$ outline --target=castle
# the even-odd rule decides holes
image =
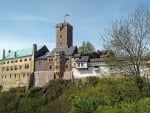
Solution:
[[[56,25],[56,48],[54,48],[50,53],[48,49],[45,45],[41,46],[38,46],[34,43],[32,48],[31,48],[14,51],[10,51],[6,52],[4,49],[2,59],[0,59],[0,85],[2,90],[9,90],[10,88],[17,87],[21,87],[25,86],[28,87],[33,85],[38,86],[42,86],[46,84],[49,80],[58,79],[56,78],[68,79],[72,79],[72,56],[78,52],[76,46],[73,46],[73,27],[69,23],[65,22]]]
[[[115,69],[113,69],[105,63],[105,57],[108,57],[111,51],[107,50],[103,51],[99,51],[99,57],[97,58],[90,59],[89,56],[81,56],[78,52],[77,46],[73,46],[73,26],[66,22],[62,23],[56,24],[56,48],[55,48],[51,51],[49,51],[47,47],[45,45],[41,46],[38,46],[34,43],[32,48],[30,48],[14,51],[10,51],[6,52],[4,49],[3,52],[2,59],[0,59],[0,87],[2,91],[6,91],[10,89],[10,88],[19,87],[25,87],[29,88],[31,86],[36,86],[41,87],[47,84],[50,80],[57,79],[69,79],[80,78],[90,76],[97,76],[110,75],[114,73]]]

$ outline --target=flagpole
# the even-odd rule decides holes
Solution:
[[[64,23],[66,23],[66,17],[69,16],[70,16],[70,15],[66,13],[64,16]]]
[[[64,25],[66,22],[66,16],[64,14]]]

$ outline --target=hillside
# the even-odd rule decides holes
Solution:
[[[30,88],[27,92],[24,88],[16,88],[12,89],[8,92],[6,92],[0,93],[0,113],[150,113],[150,84],[148,84],[147,80],[143,79],[141,79],[141,86],[137,86],[133,79],[127,78],[105,78],[101,79],[93,77],[94,78],[87,78],[87,82],[83,82],[80,80],[73,81],[57,80],[52,81],[46,86],[42,88],[34,87]]]

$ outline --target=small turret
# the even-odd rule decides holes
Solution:
[[[34,57],[35,57],[37,50],[37,45],[35,44],[33,44],[33,48],[32,53]]]
[[[3,56],[2,57],[4,61],[5,58],[5,49],[3,49]]]
[[[14,53],[14,58],[18,57],[17,56],[16,50]]]

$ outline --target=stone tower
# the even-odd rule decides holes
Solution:
[[[68,47],[68,48],[72,46],[73,46],[73,29],[72,25],[68,24],[70,23],[65,22],[63,23],[57,24],[56,27],[56,48],[64,48]]]

